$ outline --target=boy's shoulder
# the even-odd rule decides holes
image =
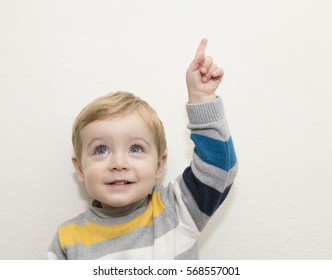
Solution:
[[[88,212],[90,212],[90,209],[87,210],[81,213],[66,221],[59,225],[59,228],[72,224],[83,225],[86,220],[86,215],[87,217]]]

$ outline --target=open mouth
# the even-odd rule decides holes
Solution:
[[[120,187],[124,187],[128,186],[133,183],[133,182],[122,180],[118,180],[120,181],[113,181],[107,184],[110,186],[115,187],[117,186]]]

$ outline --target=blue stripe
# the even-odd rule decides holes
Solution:
[[[226,198],[230,190],[232,185],[228,186],[222,193],[211,187],[201,182],[195,176],[192,171],[191,167],[187,167],[183,173],[183,178],[188,188],[192,194],[200,210],[201,211],[210,217],[217,209],[223,202]]]
[[[231,136],[227,142],[220,141],[215,139],[200,135],[192,133],[191,138],[195,144],[195,149],[196,154],[200,157],[200,159],[209,164],[222,169],[228,171],[235,165],[237,161],[232,139]]]

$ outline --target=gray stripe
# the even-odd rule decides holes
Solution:
[[[201,160],[195,152],[193,155],[193,160],[191,163],[191,167],[194,174],[199,181],[221,192],[231,184],[232,184],[237,173],[238,169],[238,163],[228,172],[217,167],[208,164]]]
[[[222,100],[219,98],[214,101],[215,102],[205,104],[200,106],[194,104],[188,105],[187,104],[189,123],[187,127],[192,130],[194,130],[194,133],[200,135],[212,138],[217,140],[226,141],[230,138],[230,132],[228,127],[227,120],[224,114]]]
[[[214,122],[220,119],[224,116],[224,113],[223,102],[221,98],[217,97],[216,99],[210,102],[205,103],[193,104],[187,103],[186,106],[189,121],[193,124],[206,124],[212,122]]]
[[[189,212],[195,223],[197,228],[201,232],[207,223],[210,218],[210,217],[201,211],[198,206],[190,191],[182,178],[179,180],[179,184],[182,192],[182,199],[187,207]]]
[[[203,130],[200,125],[191,125],[193,124],[188,125],[188,128],[192,130],[194,134],[196,134],[214,139],[221,141],[226,142],[229,140],[230,136],[230,132],[227,126],[227,123],[225,119],[222,119],[217,122],[208,124],[204,126]]]
[[[65,256],[63,251],[59,244],[58,237],[58,235],[56,234],[53,239],[51,245],[50,243],[49,249],[48,251],[53,253],[56,254],[57,258],[61,260],[66,259],[66,256]]]
[[[197,241],[191,248],[180,254],[175,257],[176,260],[195,260],[199,259],[199,254],[198,250]]]

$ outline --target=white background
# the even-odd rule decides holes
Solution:
[[[332,259],[332,146],[331,142],[332,46],[332,2],[328,0],[284,0],[274,1],[252,0],[192,0],[188,1],[164,0],[117,1],[113,0],[59,0],[55,1],[35,0],[0,0],[0,171],[1,176],[0,199],[0,259],[44,259],[50,242],[59,224],[85,210],[89,202],[85,191],[76,182],[72,165],[71,128],[74,119],[84,105],[96,97],[112,91],[125,90],[133,92],[149,102],[157,111],[165,126],[168,142],[169,159],[164,180],[165,184],[180,174],[190,161],[192,145],[188,137],[185,104],[187,97],[184,75],[202,37],[210,38],[207,51],[226,72],[218,93],[223,99],[239,162],[240,168],[234,187],[226,201],[210,222],[200,240],[201,259]]]

